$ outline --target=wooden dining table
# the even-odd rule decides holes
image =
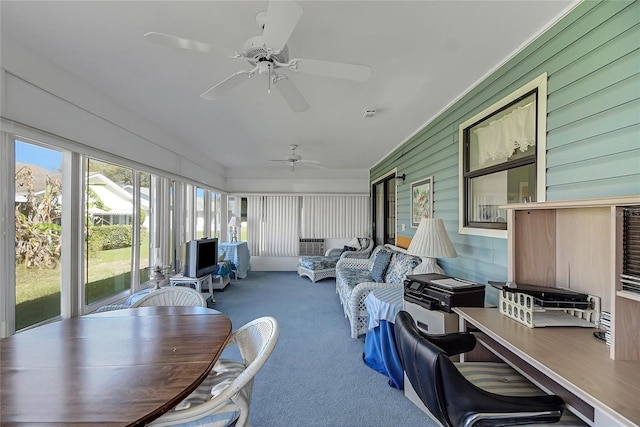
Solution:
[[[205,379],[230,338],[232,326],[228,317],[214,310],[200,307],[141,307],[93,314],[55,322],[21,332],[0,341],[0,425],[73,425],[130,426],[143,425],[158,417],[176,405],[187,396]]]

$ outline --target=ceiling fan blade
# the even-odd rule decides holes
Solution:
[[[284,75],[280,74],[275,77],[274,84],[286,102],[294,112],[301,112],[306,111],[309,107],[309,105],[290,80]]]
[[[322,76],[339,78],[364,82],[368,80],[372,74],[371,67],[367,65],[351,64],[309,59],[295,59],[290,61],[293,63],[292,69],[298,71]]]
[[[253,71],[248,71],[242,70],[230,76],[221,82],[206,91],[200,95],[203,99],[212,100],[219,98],[223,96],[232,89],[238,86],[249,78],[253,75]]]
[[[146,40],[157,44],[190,50],[206,53],[210,52],[212,46],[206,43],[201,42],[163,33],[155,32],[148,32],[142,37]]]
[[[326,169],[328,168],[320,163],[322,162],[310,160],[303,160],[299,162],[298,162],[307,167],[318,169]]]
[[[264,27],[263,38],[264,43],[270,48],[278,51],[284,48],[285,45],[297,24],[303,12],[302,7],[293,1],[288,0],[286,1],[270,1],[267,11],[267,20]]]

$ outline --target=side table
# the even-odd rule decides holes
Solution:
[[[364,302],[367,309],[369,319],[368,330],[366,334],[363,360],[366,365],[379,372],[389,377],[389,386],[403,390],[404,372],[396,347],[394,326],[395,316],[403,307],[404,287],[395,287],[374,290],[365,298]]]
[[[202,277],[196,278],[184,277],[181,273],[170,278],[170,286],[185,286],[194,289],[199,292],[202,292],[202,289],[206,286],[208,290],[210,295],[207,299],[211,304],[216,302],[213,296],[213,286],[211,274],[206,275]]]
[[[236,268],[236,278],[239,279],[245,278],[250,270],[250,255],[247,242],[219,242],[219,249],[225,250],[225,259],[233,263]]]

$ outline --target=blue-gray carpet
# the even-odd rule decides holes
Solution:
[[[404,397],[403,392],[389,386],[387,377],[366,366],[362,360],[364,335],[357,340],[350,338],[350,330],[335,290],[335,279],[326,279],[314,284],[292,272],[250,272],[246,279],[234,280],[223,292],[216,291],[214,308],[229,316],[235,329],[258,317],[269,315],[277,319],[280,326],[280,336],[274,352],[255,378],[251,407],[251,426],[256,427],[312,426],[333,427],[361,427],[436,426],[431,419]]]

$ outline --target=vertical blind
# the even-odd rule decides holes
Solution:
[[[621,275],[622,287],[623,290],[640,293],[640,206],[632,206],[623,209],[623,270]]]
[[[325,238],[348,239],[355,237],[369,236],[368,230],[370,226],[369,197],[357,195],[353,196],[302,196],[302,223],[301,238]]]
[[[325,238],[348,239],[370,235],[368,230],[370,226],[369,197],[364,195],[334,196],[265,196],[247,196],[247,241],[251,255],[259,256],[298,256],[299,238]]]
[[[250,253],[259,256],[298,256],[299,214],[299,196],[249,196],[247,200],[247,237]]]
[[[259,254],[260,246],[260,226],[262,207],[261,201],[263,196],[247,196],[247,243],[249,248],[250,254],[256,256]]]

